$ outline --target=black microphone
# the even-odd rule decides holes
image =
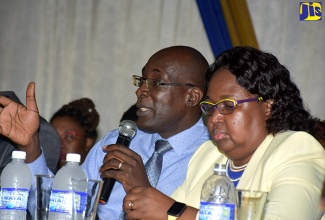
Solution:
[[[130,120],[123,120],[120,124],[118,130],[119,128],[119,135],[117,139],[116,144],[121,144],[127,147],[129,147],[131,141],[136,134],[137,130],[137,126],[135,122]],[[116,179],[112,178],[104,178],[104,182],[99,200],[100,204],[106,204],[108,200],[111,193],[113,187],[116,181]]]

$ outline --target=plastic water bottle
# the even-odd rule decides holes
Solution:
[[[83,212],[84,212],[87,199],[87,184],[83,181],[73,187],[73,183],[72,179],[86,179],[86,175],[79,164],[80,162],[80,155],[78,154],[68,153],[66,157],[67,164],[61,168],[57,173],[53,181],[52,189],[50,198],[49,211],[49,220],[54,220],[79,219],[83,219]]]
[[[226,175],[226,166],[223,164],[215,164],[214,171],[213,175],[207,179],[202,188],[199,215],[199,220],[235,220],[236,201],[236,197],[234,184],[230,180]]]
[[[32,181],[32,176],[31,172],[29,168],[25,163],[26,156],[26,152],[20,151],[12,151],[12,160],[4,169],[1,176],[1,192],[0,215],[0,220],[25,220],[27,215],[27,208],[29,192],[31,187]]]

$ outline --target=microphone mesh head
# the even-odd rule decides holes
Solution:
[[[137,130],[137,126],[135,122],[130,120],[123,120],[120,124],[118,130],[119,128],[119,134],[130,138],[132,139],[136,134]]]

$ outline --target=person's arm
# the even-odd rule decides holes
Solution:
[[[175,200],[167,196],[156,189],[152,187],[133,187],[128,193],[125,197],[123,203],[123,208],[126,214],[126,219],[142,219],[169,220],[176,219],[172,217],[168,217],[167,212],[172,206],[175,202]],[[188,206],[183,212],[176,220],[192,220],[196,219],[196,217],[198,210],[192,207]]]
[[[176,219],[178,220],[195,220],[198,212],[198,209],[188,206],[187,207],[186,209],[181,216]],[[171,220],[169,216],[168,220]]]
[[[18,150],[25,151],[26,153],[26,157],[25,162],[27,163],[31,163],[35,161],[40,156],[42,152],[41,151],[40,145],[38,131],[31,139],[31,140],[30,144],[23,146],[21,145],[17,145]]]
[[[0,134],[10,139],[18,145],[18,149],[26,152],[26,164],[35,161],[41,154],[41,150],[39,144],[38,130],[40,125],[40,118],[35,97],[35,83],[31,82],[28,86],[26,92],[26,106],[15,102],[8,98],[4,96],[0,96]]]

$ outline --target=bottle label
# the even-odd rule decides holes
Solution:
[[[84,213],[85,209],[86,211],[87,203],[87,193],[85,192],[75,192],[75,208],[76,212],[80,214],[80,213]]]
[[[219,204],[211,202],[201,202],[200,205],[199,216],[199,220],[234,220],[235,218],[235,204]]]
[[[2,188],[1,191],[1,195],[0,210],[17,210],[26,211],[27,209],[27,205],[29,193],[29,189],[23,188]]]
[[[75,192],[75,194],[74,195],[72,191],[58,190],[52,190],[50,198],[50,202],[49,207],[50,212],[63,213],[68,213],[72,214],[73,206],[72,208],[73,201],[74,199],[74,208],[75,212],[79,213],[83,213],[86,209],[87,201],[87,193],[85,192]]]

